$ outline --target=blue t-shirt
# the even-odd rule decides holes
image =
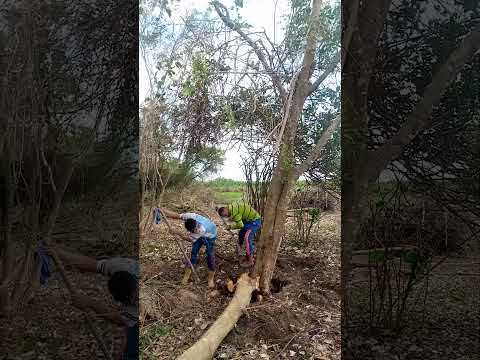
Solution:
[[[181,220],[193,219],[197,221],[200,225],[198,231],[190,235],[195,239],[197,239],[201,237],[205,237],[211,239],[217,238],[217,232],[216,225],[209,219],[205,217],[198,214],[192,213],[184,213],[180,214]]]

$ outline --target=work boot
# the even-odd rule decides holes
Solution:
[[[208,288],[213,289],[215,287],[214,278],[215,272],[213,271],[209,271],[208,274]]]
[[[188,267],[188,268],[185,269],[185,272],[181,283],[183,284],[181,285],[187,285],[189,280],[192,273],[192,269]]]

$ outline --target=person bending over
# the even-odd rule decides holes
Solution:
[[[193,267],[197,264],[199,252],[202,246],[206,247],[208,271],[208,288],[215,288],[214,278],[215,272],[215,244],[217,237],[217,232],[216,225],[208,218],[192,212],[179,214],[162,208],[162,212],[169,218],[183,220],[185,228],[188,232],[188,236],[183,233],[175,231],[176,234],[187,241],[192,242],[191,256],[190,261]],[[188,263],[182,280],[183,285],[188,284],[192,271]]]
[[[83,310],[91,309],[104,318],[125,328],[125,335],[120,353],[118,359],[127,360],[139,360],[139,328],[138,317],[139,313],[138,308],[138,290],[139,268],[138,261],[128,258],[116,257],[108,259],[99,260],[70,252],[64,249],[58,249],[57,253],[61,260],[67,265],[76,267],[81,271],[99,273],[109,278],[108,283],[108,290],[117,304],[115,308],[85,295],[77,295],[73,300],[74,306]]]
[[[231,230],[236,229],[240,229],[237,247],[238,255],[242,257],[242,247],[244,242],[246,246],[246,260],[239,264],[243,267],[250,267],[254,265],[254,240],[256,233],[261,228],[261,215],[251,206],[244,202],[236,202],[224,207],[218,208],[218,214],[225,220],[230,220],[234,222],[233,226],[228,224],[227,229]]]

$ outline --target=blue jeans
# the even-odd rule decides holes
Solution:
[[[245,240],[246,243],[246,252],[248,257],[252,256],[254,252],[254,246],[253,241],[255,237],[256,233],[261,227],[261,219],[258,219],[251,222],[245,222],[244,227],[240,230],[239,235],[239,242],[240,248]]]
[[[202,246],[205,245],[207,253],[207,259],[208,269],[211,271],[215,271],[215,244],[216,238],[212,238],[201,237],[195,241],[192,246],[191,257],[190,261],[194,267],[196,265],[198,258],[198,254]]]
[[[139,325],[137,321],[137,324],[131,327],[127,327],[127,347],[124,354],[123,360],[138,360],[139,358]]]

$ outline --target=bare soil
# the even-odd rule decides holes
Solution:
[[[324,213],[318,228],[312,231],[312,240],[307,248],[292,247],[292,233],[286,233],[274,277],[286,281],[287,285],[264,301],[252,303],[233,330],[225,339],[215,354],[215,359],[274,359],[278,358],[305,359],[340,359],[340,234],[339,227],[340,213]],[[205,257],[201,252],[197,271],[201,282],[181,287],[180,282],[184,269],[181,252],[163,224],[145,230],[140,243],[140,257],[142,270],[141,315],[146,318],[141,328],[142,359],[174,359],[195,342],[215,320],[227,305],[231,298],[223,289],[227,276],[240,275],[241,269],[235,256],[235,240],[223,228],[213,209],[201,208],[202,213],[207,215],[217,223],[219,231],[217,246],[217,260],[216,291],[209,291],[206,284],[207,272]],[[184,226],[179,222],[172,222],[178,228]],[[190,254],[189,243],[184,243],[186,250]],[[286,227],[292,229],[291,224]]]
[[[480,358],[480,339],[479,335],[480,323],[479,311],[480,307],[480,254],[478,250],[478,238],[474,238],[471,242],[467,243],[463,249],[452,254],[434,257],[433,264],[439,263],[428,278],[428,282],[424,281],[416,285],[407,307],[408,315],[403,328],[396,332],[378,329],[371,332],[368,327],[368,283],[357,283],[351,297],[353,317],[357,318],[358,325],[352,323],[353,327],[347,330],[350,350],[347,359],[363,358],[393,360],[428,359],[453,359],[472,360]]]

